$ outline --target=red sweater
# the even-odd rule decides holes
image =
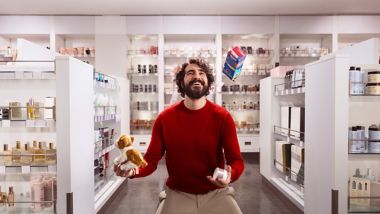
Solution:
[[[169,176],[166,183],[169,188],[192,194],[202,194],[219,188],[211,183],[207,178],[208,174],[212,176],[216,167],[224,168],[225,163],[224,157],[225,155],[226,163],[232,167],[231,182],[237,180],[243,171],[244,165],[237,138],[235,125],[233,120],[229,113],[221,107],[207,100],[206,105],[202,108],[198,110],[191,110],[185,107],[184,101],[180,101],[164,111],[157,118],[153,127],[151,142],[147,151],[144,157],[148,163],[147,167],[139,169],[139,173],[133,177],[143,177],[149,175],[156,170],[159,161],[165,153],[167,169]]]

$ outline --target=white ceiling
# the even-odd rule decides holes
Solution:
[[[380,0],[186,0],[88,0],[0,0],[0,14],[10,15],[15,14],[40,15],[286,15],[329,14],[333,15],[342,14],[380,14]]]

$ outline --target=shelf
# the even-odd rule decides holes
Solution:
[[[127,76],[132,77],[158,77],[158,73],[127,73]]]
[[[258,95],[261,93],[258,91],[250,92],[246,91],[248,92],[219,92],[223,95]]]
[[[117,86],[105,83],[96,81],[94,79],[94,89],[97,89],[95,90],[105,92],[113,91],[117,91],[119,90],[119,86],[118,88]]]
[[[318,59],[322,56],[280,56],[280,58],[284,58],[295,59]]]
[[[112,143],[113,144],[108,147],[104,149],[100,152],[99,152],[94,155],[95,157],[93,158],[97,159],[103,156],[107,153],[108,153],[116,148],[114,144]]]
[[[55,73],[55,71],[0,71],[0,80],[55,80],[56,76]]]
[[[95,123],[104,122],[116,122],[116,114],[112,114],[110,115],[94,116],[94,121]]]
[[[95,212],[97,213],[101,208],[111,197],[114,193],[123,183],[126,179],[127,178],[121,177],[117,177],[113,179],[106,182],[104,186],[96,193],[95,198]]]
[[[287,89],[283,90],[279,90],[275,91],[275,95],[277,96],[294,95],[304,95],[305,93],[305,87],[300,87],[302,88]]]
[[[131,92],[132,95],[156,95],[159,93],[155,92]]]
[[[183,56],[179,55],[181,56],[173,55],[165,55],[165,57],[164,55],[165,59],[184,59],[199,58],[214,59],[216,59],[216,56],[209,56],[193,55]]]
[[[369,102],[367,103],[374,102],[380,102],[380,95],[350,95],[350,102]]]
[[[303,134],[305,133],[301,132],[285,128],[277,126],[274,126],[274,130],[273,133],[274,137],[286,141],[295,145],[299,147],[304,148],[304,141],[300,138],[305,135]],[[298,137],[299,136],[301,137]]]
[[[226,109],[227,111],[232,112],[248,112],[261,111],[258,109],[239,109],[235,110],[237,109],[234,110],[230,109]]]
[[[156,58],[159,56],[155,54],[127,54],[128,57],[135,58]]]
[[[57,172],[57,168],[56,163],[50,163],[52,164],[44,163],[32,163],[29,165],[20,166],[22,165],[7,166],[3,166],[5,165],[0,166],[0,175],[3,176],[8,176],[17,175],[15,176],[21,175],[37,173],[55,173]]]
[[[281,178],[271,178],[270,182],[287,197],[296,205],[299,209],[304,210],[304,202],[303,195],[301,198],[301,194],[302,195],[304,194],[298,190],[293,186],[288,183]]]
[[[348,201],[349,205],[348,213],[380,213],[380,197],[348,197]]]
[[[19,127],[32,128],[50,128],[55,127],[55,120],[16,120],[18,121],[10,120],[4,120],[0,121],[0,127],[5,128]]]

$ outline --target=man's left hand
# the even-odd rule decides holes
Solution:
[[[231,166],[227,165],[226,167],[227,173],[227,179],[225,180],[219,178],[215,179],[214,180],[212,176],[207,176],[207,178],[210,182],[219,187],[227,187],[228,185],[231,181]]]

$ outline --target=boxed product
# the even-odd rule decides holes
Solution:
[[[243,65],[246,55],[239,47],[235,47],[228,51],[223,70],[223,73],[232,80],[235,80],[240,73],[242,69]]]

